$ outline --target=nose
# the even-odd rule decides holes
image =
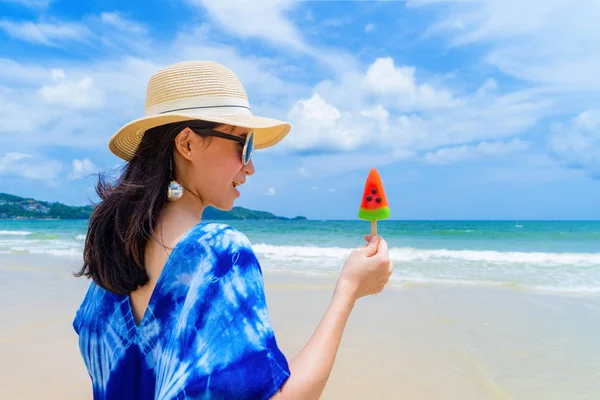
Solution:
[[[249,163],[243,166],[242,170],[245,174],[249,176],[254,174],[255,170],[252,158]]]

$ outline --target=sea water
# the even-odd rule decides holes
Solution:
[[[388,243],[394,266],[391,282],[398,285],[420,283],[452,285],[499,286],[525,290],[566,293],[600,293],[600,221],[379,221],[378,232]],[[264,270],[286,271],[307,274],[337,275],[352,250],[364,244],[364,235],[370,233],[370,223],[362,221],[263,221],[236,220],[219,222],[228,223],[248,236]],[[27,258],[32,255],[69,259],[73,263],[81,259],[88,221],[30,220],[0,220],[0,267],[15,257]]]

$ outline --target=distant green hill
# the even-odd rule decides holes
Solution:
[[[57,202],[51,203],[28,198],[24,198],[4,193],[0,193],[0,219],[88,219],[93,211],[93,206],[69,206]],[[226,212],[210,207],[204,211],[203,218],[208,219],[231,220],[289,220],[289,218],[277,216],[269,212],[252,210],[240,207],[235,207],[230,211]],[[307,218],[299,216],[291,219],[294,220],[304,220]]]
[[[92,206],[75,207],[66,205],[59,203],[52,203],[40,201],[28,198],[24,198],[8,194],[0,193],[0,219],[88,219],[93,209]]]

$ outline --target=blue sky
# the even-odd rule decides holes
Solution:
[[[372,166],[380,171],[394,219],[600,219],[600,45],[600,3],[594,0],[580,0],[576,7],[564,0],[457,2],[437,0],[417,1],[248,1],[204,0],[125,2],[110,1],[0,0],[0,191],[78,205],[95,198],[93,172],[114,169],[121,162],[107,150],[107,140],[124,123],[142,115],[147,79],[161,67],[183,60],[213,60],[228,66],[240,77],[248,93],[253,113],[291,121],[292,132],[280,145],[255,153],[256,173],[243,188],[238,205],[288,216],[302,215],[317,219],[355,219],[366,175]]]

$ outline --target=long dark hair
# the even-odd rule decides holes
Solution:
[[[91,279],[101,287],[116,294],[128,294],[147,283],[149,279],[145,266],[145,250],[148,240],[152,238],[161,212],[167,201],[168,184],[176,174],[173,160],[174,140],[178,133],[187,126],[198,128],[213,128],[217,124],[199,121],[174,123],[153,128],[147,131],[133,157],[125,166],[113,185],[106,176],[100,172],[96,192],[101,200],[95,207],[90,218],[83,255],[84,262],[82,269],[73,275],[77,277],[85,276]]]

